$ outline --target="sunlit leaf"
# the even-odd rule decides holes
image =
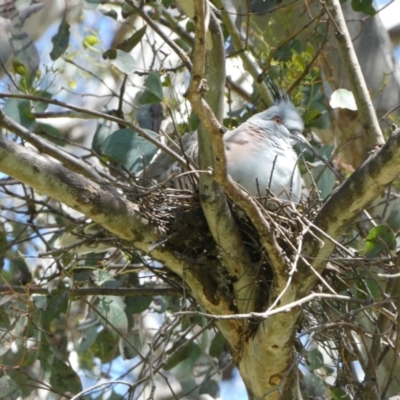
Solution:
[[[342,88],[343,89],[338,89],[332,93],[330,101],[330,106],[335,109],[336,108],[342,108],[349,109],[355,111],[357,110],[357,107],[354,96],[352,92]]]
[[[110,49],[103,53],[103,58],[110,60],[110,63],[123,73],[129,75],[134,73],[137,67],[136,63],[133,57],[129,54],[121,50]]]
[[[99,320],[101,324],[112,332],[116,335],[119,335],[128,331],[128,321],[124,309],[121,298],[114,296],[99,296],[98,300],[95,307],[101,317]]]

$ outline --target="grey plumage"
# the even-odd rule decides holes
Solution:
[[[290,200],[297,203],[301,196],[302,181],[297,166],[297,156],[292,147],[296,141],[306,141],[301,134],[304,128],[304,123],[299,113],[286,94],[273,85],[272,90],[275,102],[272,107],[251,117],[237,128],[224,134],[224,141],[227,159],[228,172],[234,180],[255,197],[267,195],[267,187],[276,196],[284,200]],[[147,168],[144,175],[148,185],[152,182],[166,183],[174,187],[181,187],[193,189],[194,180],[189,178],[187,174],[180,176],[184,171],[182,167],[168,155],[161,153],[156,158]],[[187,156],[197,164],[198,154],[197,132],[192,132],[182,136],[182,146]]]

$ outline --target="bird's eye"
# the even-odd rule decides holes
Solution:
[[[278,124],[283,124],[283,121],[281,117],[277,116],[276,116],[272,118],[273,121]]]

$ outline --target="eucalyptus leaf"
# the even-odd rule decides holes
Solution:
[[[371,229],[367,237],[365,245],[365,256],[369,258],[375,258],[379,256],[382,251],[386,251],[390,252],[396,249],[396,237],[392,229],[386,224],[382,224],[375,227]]]
[[[362,12],[368,15],[372,16],[376,14],[376,11],[373,5],[373,0],[352,0],[351,3],[353,10],[357,12]]]
[[[135,60],[131,55],[124,51],[117,49],[111,49],[103,53],[103,58],[110,60],[110,63],[123,73],[128,75],[133,74],[136,70],[137,66]]]
[[[347,89],[341,88],[342,89],[338,89],[332,93],[330,101],[330,106],[335,109],[338,108],[348,109],[353,111],[357,111],[357,107],[353,93]]]
[[[20,388],[9,376],[5,375],[3,375],[0,379],[0,388],[1,398],[4,399],[11,400],[15,400],[22,396],[22,392]]]
[[[125,52],[129,52],[138,44],[139,44],[145,33],[146,33],[147,25],[146,25],[140,29],[127,39],[123,41],[123,42],[116,46],[116,48]]]
[[[108,329],[112,332],[117,336],[128,331],[128,322],[127,317],[122,306],[122,300],[115,296],[99,296],[98,300],[95,306],[97,311],[101,315],[100,322],[104,327]]]
[[[57,60],[63,53],[67,50],[69,42],[70,32],[69,33],[70,27],[64,16],[59,26],[57,34],[53,36],[51,40],[53,44],[53,48],[50,53],[50,56],[53,61]]]
[[[143,169],[144,165],[142,164],[148,165],[158,149],[155,145],[140,136],[135,132],[129,129],[122,129],[116,131],[107,138],[101,147],[102,153],[108,157],[110,161],[122,165],[133,174]],[[159,136],[154,132],[146,130],[148,134],[154,137]]]

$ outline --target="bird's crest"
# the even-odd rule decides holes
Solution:
[[[293,106],[293,105],[287,93],[278,85],[270,78],[268,76],[267,81],[267,83],[268,87],[272,94],[274,99],[274,104],[278,105],[279,103],[284,102]]]

